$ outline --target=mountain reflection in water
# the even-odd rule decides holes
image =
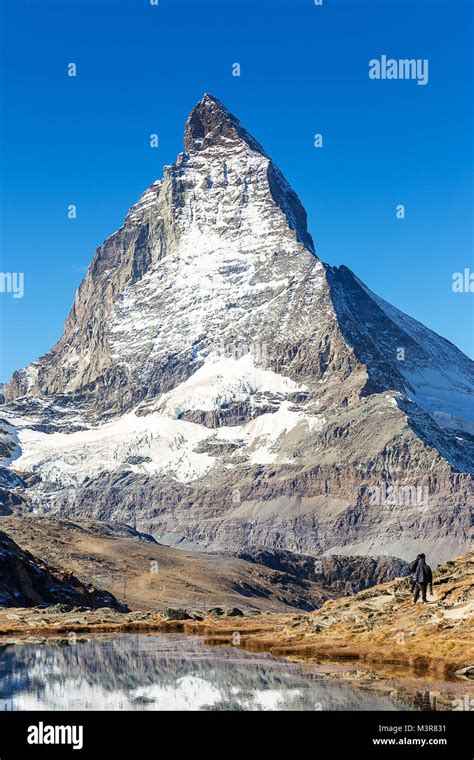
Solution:
[[[52,710],[342,710],[382,710],[423,709],[424,695],[413,695],[412,700],[400,699],[396,693],[387,694],[356,688],[347,683],[325,679],[309,666],[289,663],[266,654],[251,654],[236,648],[207,646],[199,638],[180,635],[145,635],[141,634],[81,641],[74,645],[61,645],[57,643],[10,645],[0,648],[0,709],[13,710],[47,709]]]

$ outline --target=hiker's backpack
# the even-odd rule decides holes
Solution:
[[[416,571],[416,580],[420,583],[427,583],[430,578],[430,570],[428,565],[424,562],[419,564]]]

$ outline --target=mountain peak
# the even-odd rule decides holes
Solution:
[[[262,147],[245,129],[237,118],[227,109],[225,105],[214,96],[206,92],[203,97],[192,110],[186,123],[184,135],[184,145],[187,152],[199,151],[211,146],[220,145],[224,147],[228,147],[244,141],[252,149],[263,155],[267,155]]]
[[[474,363],[449,343],[371,292],[349,269],[325,266],[315,255],[304,208],[276,165],[221,102],[207,93],[194,108],[186,125],[186,148],[132,207],[123,225],[98,248],[67,319],[63,335],[51,351],[15,375],[4,389],[0,423],[0,483],[8,509],[21,511],[23,503],[42,512],[120,520],[158,537],[167,534],[213,550],[241,552],[256,544],[315,557],[343,549],[344,554],[378,553],[409,559],[421,541],[432,563],[468,551],[474,452],[472,398]],[[229,492],[240,494],[237,507]]]

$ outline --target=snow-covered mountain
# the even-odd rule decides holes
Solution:
[[[349,269],[328,267],[316,255],[301,202],[265,151],[217,99],[206,94],[189,115],[184,134],[184,150],[131,208],[122,227],[98,248],[67,319],[63,336],[50,352],[12,377],[4,392],[2,460],[28,483],[28,499],[38,509],[132,521],[153,535],[178,534],[211,548],[237,550],[256,543],[318,555],[323,552],[378,554],[387,553],[408,557],[422,545],[442,560],[468,546],[472,475],[474,471],[474,363],[448,342],[373,294]]]

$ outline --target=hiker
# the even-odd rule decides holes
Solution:
[[[430,595],[433,596],[432,581],[432,572],[430,567],[426,563],[425,554],[420,554],[412,565],[412,567],[415,566],[412,578],[412,589],[414,581],[416,587],[413,602],[416,603],[421,591],[422,601],[424,605],[427,601],[426,597],[428,585],[430,589]]]

